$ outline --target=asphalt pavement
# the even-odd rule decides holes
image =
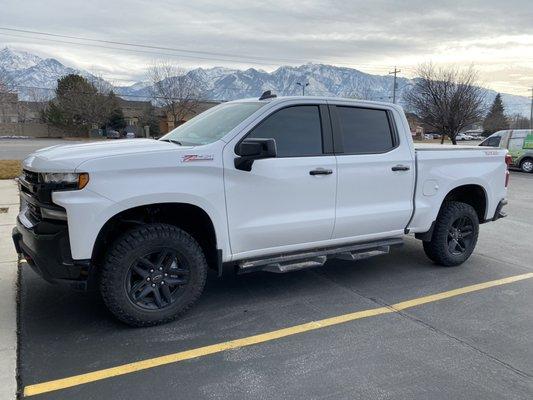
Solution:
[[[446,268],[435,266],[424,255],[420,241],[408,238],[404,246],[387,255],[356,262],[330,261],[322,268],[283,274],[258,273],[222,279],[210,274],[204,294],[197,305],[180,320],[159,327],[135,329],[123,325],[112,318],[96,294],[80,293],[48,284],[34,274],[27,265],[22,265],[19,364],[21,389],[43,383],[44,392],[35,399],[142,399],[153,398],[196,399],[532,399],[533,392],[533,278],[468,292],[463,290],[448,298],[442,297],[400,311],[359,318],[249,345],[223,350],[229,341],[355,312],[372,309],[486,282],[533,272],[532,242],[533,222],[533,176],[513,171],[509,193],[508,218],[482,226],[478,245],[470,260],[460,267]],[[132,368],[145,360],[221,343],[225,344],[215,353],[158,365],[154,363],[134,373]],[[71,387],[55,390],[47,382],[95,371],[97,379],[89,383],[74,379]],[[121,372],[114,375],[104,369],[118,366]]]
[[[46,138],[18,139],[4,139],[0,138],[0,160],[22,160],[35,151],[42,148],[58,145],[67,144],[85,143],[86,141],[73,140],[67,139],[50,139]]]

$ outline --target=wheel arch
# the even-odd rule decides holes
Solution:
[[[478,217],[480,223],[485,222],[488,203],[488,197],[485,189],[482,185],[476,184],[464,184],[451,189],[444,198],[441,204],[439,211],[439,213],[445,203],[451,201],[459,201],[468,204],[474,208]]]
[[[101,264],[107,248],[111,244],[126,231],[140,225],[152,223],[165,223],[179,227],[195,238],[205,252],[208,263],[211,268],[217,268],[219,263],[219,244],[213,219],[206,210],[197,205],[183,202],[166,202],[139,205],[119,211],[107,220],[98,232],[91,256],[92,263],[97,266]]]
[[[438,216],[446,203],[452,201],[459,201],[470,205],[475,209],[479,222],[483,223],[491,219],[487,215],[487,210],[489,205],[488,200],[489,198],[485,188],[481,184],[475,183],[465,183],[449,189],[448,193],[443,197],[438,210],[432,217],[429,229],[418,232],[415,232],[415,237],[421,240],[426,241],[431,240],[436,221]]]

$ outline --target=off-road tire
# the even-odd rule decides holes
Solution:
[[[116,318],[129,325],[137,327],[155,325],[169,322],[177,318],[192,306],[200,296],[204,288],[206,280],[208,267],[203,250],[194,238],[184,231],[174,226],[160,223],[154,223],[132,229],[116,240],[107,253],[100,273],[100,292],[107,307]],[[173,303],[166,308],[155,310],[147,310],[139,307],[131,301],[124,283],[132,263],[145,252],[160,248],[163,246],[172,248],[179,252],[187,261],[190,267],[189,283],[185,286],[183,294]]]
[[[466,203],[452,201],[444,204],[441,209],[437,218],[432,235],[431,241],[427,241],[423,242],[423,246],[426,256],[437,264],[448,267],[460,265],[468,259],[472,253],[476,245],[479,231],[479,221],[478,216],[474,208]],[[472,222],[472,237],[470,243],[465,248],[464,252],[460,254],[454,254],[450,251],[448,243],[450,229],[453,223],[462,217],[466,217]]]
[[[533,161],[533,159],[529,158],[524,158],[520,163],[520,167],[521,171],[526,172],[524,173],[529,173],[533,172],[533,168],[529,167],[532,165]]]

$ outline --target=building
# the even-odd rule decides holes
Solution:
[[[9,123],[17,123],[19,120],[19,106],[18,97],[17,93],[3,92],[0,95],[0,123],[8,124]]]
[[[145,119],[151,108],[151,101],[136,101],[126,100],[122,98],[118,98],[119,105],[121,109],[123,114],[126,127],[136,127],[141,125],[143,120]]]
[[[38,101],[19,101],[19,116],[18,123],[38,123],[42,122],[42,114],[47,106],[48,102]]]

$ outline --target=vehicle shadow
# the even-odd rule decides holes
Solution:
[[[385,285],[390,295],[393,286],[404,287],[403,283],[413,280],[420,282],[421,274],[431,276],[441,270],[425,258],[418,241],[410,241],[401,248],[393,249],[391,254],[358,261],[330,260],[322,267],[283,274],[260,272],[218,278],[214,272],[210,272],[204,293],[196,306],[175,322],[165,325],[165,331],[173,326],[177,328],[185,322],[199,318],[216,318],[222,312],[229,310],[254,310],[298,302],[306,302],[314,297],[318,299],[331,295],[336,289],[342,297],[346,290],[359,291],[361,295],[382,293]],[[21,290],[21,321],[24,329],[33,335],[41,331],[61,333],[68,325],[68,332],[78,329],[86,331],[108,329],[127,331],[133,329],[114,319],[107,310],[102,300],[97,292],[78,292],[66,287],[45,282],[23,263],[20,286]],[[147,329],[157,330],[157,327]]]

